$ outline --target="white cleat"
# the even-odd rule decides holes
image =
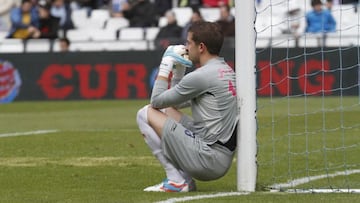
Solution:
[[[192,179],[192,182],[189,184],[185,182],[183,183],[176,183],[176,182],[165,179],[162,183],[152,186],[150,186],[144,189],[144,191],[149,192],[184,192],[195,191],[196,189],[195,183]]]

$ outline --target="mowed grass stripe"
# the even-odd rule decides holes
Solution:
[[[61,158],[37,157],[0,157],[0,166],[7,167],[33,167],[54,165],[59,166],[87,167],[110,166],[117,166],[121,167],[132,166],[136,165],[137,166],[158,166],[159,164],[155,158],[151,156],[125,156],[121,157],[83,157]]]

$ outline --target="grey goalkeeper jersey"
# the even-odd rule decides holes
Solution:
[[[155,108],[162,108],[180,105],[190,100],[191,104],[192,115],[194,122],[194,126],[193,133],[207,143],[212,144],[219,140],[220,142],[225,143],[229,140],[231,136],[238,119],[236,91],[235,73],[232,68],[227,65],[223,58],[218,57],[210,60],[203,66],[184,76],[184,77],[177,85],[170,89],[168,89],[168,82],[161,80],[157,80],[155,83],[151,98],[151,105]]]

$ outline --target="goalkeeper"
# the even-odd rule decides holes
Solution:
[[[210,22],[197,22],[192,25],[188,32],[186,47],[182,45],[169,46],[163,56],[151,97],[151,104],[140,109],[137,114],[137,122],[146,142],[165,170],[167,177],[159,184],[145,188],[144,191],[167,192],[186,192],[196,190],[194,179],[205,181],[217,179],[225,175],[231,165],[236,145],[236,126],[238,119],[235,80],[235,73],[219,55],[223,42],[224,37],[218,25]],[[191,105],[192,117],[183,114],[177,109]],[[192,66],[199,63],[200,67],[184,76],[186,67]],[[169,90],[169,76],[171,72],[173,76],[171,80],[171,87]]]

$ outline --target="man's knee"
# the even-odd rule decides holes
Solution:
[[[138,126],[141,122],[143,122],[148,123],[147,118],[147,114],[149,105],[147,105],[145,106],[139,110],[138,110],[136,118]]]
[[[152,108],[150,105],[147,110],[147,119],[148,123],[155,131],[160,137],[162,133],[162,129],[164,125],[166,120],[167,120],[168,116],[160,110]]]

